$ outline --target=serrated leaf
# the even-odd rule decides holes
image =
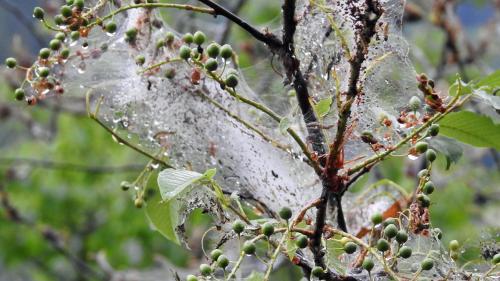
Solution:
[[[343,275],[345,274],[347,269],[346,267],[339,258],[343,253],[345,253],[343,249],[343,246],[339,240],[339,239],[343,238],[339,235],[335,235],[335,236],[327,240],[326,241],[326,246],[328,258],[328,265],[332,267],[338,272]]]
[[[487,87],[491,89],[497,88],[500,87],[500,70],[497,70],[479,81],[476,85],[478,87]]]
[[[315,110],[318,116],[322,118],[326,116],[330,111],[330,108],[332,103],[332,99],[330,98],[320,100],[314,107],[315,107]]]
[[[288,129],[289,128],[291,124],[289,118],[285,117],[281,119],[279,125],[279,129],[282,134],[286,134]]]
[[[437,151],[441,154],[446,158],[446,169],[449,169],[452,163],[457,163],[460,158],[461,158],[463,153],[463,149],[459,142],[453,139],[441,136],[432,138],[428,142],[430,147]]]
[[[288,256],[291,261],[293,261],[293,260],[298,249],[299,248],[295,245],[295,241],[292,240],[288,238],[286,242],[286,251]]]
[[[477,147],[491,147],[500,150],[500,124],[495,124],[491,118],[468,111],[462,111],[449,114],[439,121],[440,129],[440,134]]]
[[[250,276],[249,276],[244,280],[247,281],[260,281],[264,280],[265,275],[263,274],[265,273],[253,271]]]
[[[147,204],[145,209],[147,217],[151,223],[156,229],[159,232],[166,238],[171,241],[177,244],[180,244],[180,241],[176,233],[175,229],[178,223],[179,219],[179,213],[180,207],[178,204],[177,200],[171,200],[168,202],[164,202],[161,197],[158,188],[154,193],[152,197],[147,200]]]
[[[205,175],[193,171],[172,169],[168,168],[160,172],[157,179],[160,190],[161,196],[164,201],[168,201],[185,193],[190,191],[194,184],[200,180],[205,179]]]

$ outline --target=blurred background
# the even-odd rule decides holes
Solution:
[[[171,267],[187,271],[196,270],[203,255],[200,246],[201,237],[210,224],[210,218],[198,211],[192,214],[188,223],[191,251],[171,243],[151,229],[143,211],[134,207],[132,193],[121,191],[120,184],[123,180],[133,181],[147,163],[147,159],[114,141],[110,135],[86,116],[83,99],[65,97],[47,100],[34,107],[14,101],[13,90],[18,87],[22,77],[1,67],[0,75],[0,280],[101,280],[109,273],[123,273],[123,280],[168,280],[159,276]],[[465,81],[488,74],[500,67],[500,1],[490,0],[476,1],[425,0],[408,2],[405,10],[403,34],[410,47],[410,54],[417,71],[427,73],[444,92],[455,79],[458,72]],[[439,158],[434,181],[437,187],[431,208],[432,224],[443,231],[445,243],[455,238],[465,244],[461,263],[473,262],[482,257],[491,257],[500,250],[500,156],[498,151],[474,148],[454,143],[450,168],[445,158]],[[41,6],[52,16],[56,14],[62,0],[0,0],[0,62],[13,55],[23,65],[32,64],[40,49],[46,46],[52,35],[31,17],[34,6]],[[254,41],[238,28],[229,24],[223,19],[181,12],[162,11],[163,18],[180,33],[201,29],[216,41],[231,43],[240,54],[240,63],[250,81],[282,79],[270,70],[269,54],[264,46]],[[280,1],[246,0],[217,1],[257,26],[279,32],[280,22]],[[393,158],[376,168],[377,177],[391,179],[409,190],[415,187],[415,174],[423,164],[404,158]],[[283,262],[272,280],[298,280],[296,268]],[[499,113],[492,108],[471,102],[469,109],[490,115],[499,120]],[[374,179],[368,176],[359,182],[353,192],[359,192]],[[174,1],[180,3],[194,3],[198,1]],[[278,90],[274,94],[287,94]]]

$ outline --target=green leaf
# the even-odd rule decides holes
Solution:
[[[260,281],[264,280],[265,275],[263,274],[265,273],[253,271],[250,276],[249,276],[244,280],[247,281]]]
[[[339,258],[344,252],[342,243],[339,241],[342,237],[339,235],[335,235],[335,236],[327,240],[326,241],[326,246],[328,258],[328,265],[332,267],[338,272],[343,275],[346,273],[347,268]]]
[[[332,102],[332,98],[321,99],[314,107],[315,107],[315,110],[318,116],[322,118],[326,116],[329,113]]]
[[[456,140],[441,136],[431,138],[428,142],[431,148],[437,151],[441,154],[446,158],[446,170],[448,170],[452,163],[457,163],[460,158],[461,158],[463,153],[463,149],[459,142],[456,141]]]
[[[201,180],[206,178],[206,176],[197,172],[185,170],[178,170],[169,168],[164,170],[159,173],[157,181],[160,189],[161,195],[164,201],[168,201],[190,191],[194,184]]]
[[[500,87],[500,70],[498,70],[496,71],[482,79],[477,83],[476,84],[477,87],[486,87],[492,89]]]
[[[291,124],[289,118],[285,117],[281,119],[279,125],[279,129],[282,134],[286,134],[287,131]]]
[[[177,200],[172,200],[168,202],[162,201],[159,190],[155,190],[153,196],[147,200],[147,204],[145,209],[147,217],[151,223],[156,229],[158,231],[169,240],[173,241],[177,244],[180,244],[180,240],[176,233],[175,229],[178,223],[179,219],[179,213],[180,207],[178,204]]]
[[[217,170],[215,169],[217,168],[212,168],[214,169],[210,169],[206,171],[203,175],[206,179],[211,180],[215,175]]]
[[[290,237],[288,237],[286,243],[286,251],[289,258],[292,261],[295,256],[296,252],[297,252],[298,248],[295,244],[295,241],[290,239]]]
[[[446,116],[439,122],[440,126],[440,134],[477,147],[491,147],[500,150],[500,125],[493,122],[491,118],[468,111],[453,112]]]

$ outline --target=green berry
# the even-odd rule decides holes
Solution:
[[[320,278],[324,275],[324,271],[322,267],[316,266],[312,269],[312,271],[311,272],[314,277]]]
[[[428,148],[428,144],[425,142],[417,142],[415,146],[416,151],[419,153],[424,153]]]
[[[424,270],[429,270],[433,268],[434,264],[433,260],[429,258],[425,258],[422,262],[421,265],[421,269]]]
[[[270,236],[274,233],[274,228],[273,224],[268,222],[268,223],[263,224],[262,227],[262,232],[264,235],[269,237]]]
[[[61,41],[57,39],[54,39],[50,41],[49,44],[50,49],[51,49],[55,51],[60,49],[61,45]]]
[[[201,275],[206,276],[210,276],[212,272],[212,268],[207,264],[201,264],[200,267],[200,271]]]
[[[421,178],[426,177],[429,173],[430,172],[426,169],[423,169],[419,171],[417,175],[420,179]]]
[[[10,57],[5,60],[6,67],[11,68],[11,69],[16,67],[17,65],[17,60],[14,58]]]
[[[175,39],[175,35],[171,32],[167,32],[165,38],[165,39],[167,43],[167,44],[171,44],[174,40]]]
[[[175,69],[171,68],[170,68],[166,70],[165,73],[165,77],[169,79],[171,79],[175,77],[176,73]]]
[[[56,39],[60,41],[64,41],[66,37],[66,34],[62,32],[58,32],[54,37]]]
[[[440,130],[439,124],[433,124],[429,127],[428,132],[430,136],[437,136],[439,133],[439,128]]]
[[[450,253],[450,257],[454,260],[456,261],[459,257],[459,253],[456,251],[451,251]]]
[[[206,38],[205,34],[203,32],[199,31],[198,31],[194,33],[193,38],[194,43],[199,46],[203,44],[205,42]]]
[[[435,161],[437,156],[436,152],[432,149],[428,149],[426,152],[426,159],[430,162],[431,162]]]
[[[142,197],[139,197],[135,199],[134,203],[135,207],[139,209],[143,207],[144,201]]]
[[[232,228],[235,233],[239,234],[243,232],[245,228],[245,226],[244,222],[240,220],[236,220],[232,225]]]
[[[408,239],[408,235],[404,230],[400,230],[396,235],[396,241],[400,244],[401,244],[405,243]]]
[[[355,243],[351,242],[347,242],[344,246],[343,248],[344,250],[347,254],[351,254],[355,252],[357,248],[357,245]]]
[[[122,181],[120,185],[123,191],[125,191],[129,190],[132,185],[132,184],[127,181]]]
[[[256,247],[255,243],[250,241],[246,241],[243,245],[243,247],[242,248],[244,253],[248,255],[253,255],[256,251]]]
[[[186,33],[182,38],[183,41],[187,44],[189,44],[193,43],[193,35],[190,33]]]
[[[137,28],[133,28],[135,27],[131,28],[125,32],[126,39],[128,42],[132,42],[136,39],[138,32]]]
[[[78,8],[76,9],[83,10],[84,6],[84,0],[75,0],[75,1],[74,5]]]
[[[217,60],[213,58],[209,58],[206,62],[205,65],[205,69],[206,67],[207,71],[209,71],[211,72],[216,70],[218,66]]]
[[[229,259],[224,255],[220,255],[217,259],[217,265],[221,268],[225,269],[229,264]]]
[[[228,59],[232,57],[233,53],[232,47],[230,45],[226,44],[221,47],[220,52],[221,57],[227,60]]]
[[[425,183],[422,189],[422,191],[426,194],[432,194],[434,192],[435,188],[435,187],[432,181],[429,181]]]
[[[72,16],[72,12],[71,7],[70,7],[66,5],[65,5],[60,8],[60,12],[62,16],[67,18],[71,16]]]
[[[417,111],[421,106],[421,101],[418,97],[414,96],[410,98],[409,104],[409,108],[413,111]]]
[[[142,55],[137,55],[135,59],[136,64],[141,65],[143,65],[145,62],[145,57]]]
[[[59,26],[64,24],[65,22],[64,17],[61,15],[56,15],[55,17],[54,15],[54,20],[55,24]]]
[[[496,253],[498,254],[495,254],[492,260],[492,262],[495,266],[496,265],[500,263],[500,253]]]
[[[220,249],[213,249],[215,250],[211,251],[210,256],[212,260],[216,261],[223,253]]]
[[[427,195],[423,194],[419,194],[417,197],[417,199],[420,203],[422,207],[426,208],[429,207],[431,202],[429,197]]]
[[[384,235],[388,238],[390,239],[396,236],[398,232],[398,231],[397,227],[393,224],[389,224],[391,225],[386,226],[384,230]]]
[[[21,88],[19,88],[14,91],[14,93],[15,99],[19,101],[23,100],[25,97],[25,91]]]
[[[179,52],[179,57],[185,60],[188,60],[191,56],[191,50],[188,46],[184,45],[180,47]]]
[[[163,48],[166,44],[164,39],[159,39],[156,44],[156,48],[158,49]]]
[[[74,4],[74,0],[66,0],[66,5],[69,5],[70,6]]]
[[[49,68],[45,67],[40,67],[38,70],[38,75],[43,78],[47,77],[48,75],[49,77],[50,72]]]
[[[292,210],[288,207],[284,207],[279,210],[279,215],[282,219],[287,220],[289,220],[292,216]],[[233,86],[233,83],[232,85],[228,85],[228,83],[225,84],[230,87],[236,87],[235,86],[235,85]],[[228,78],[226,78],[226,82],[229,78],[229,77],[234,76],[232,73]]]
[[[304,235],[299,235],[296,240],[295,243],[297,247],[302,249],[307,247],[308,243],[309,242],[307,237]]]
[[[379,251],[384,252],[388,250],[389,250],[390,246],[389,242],[387,240],[383,239],[379,239],[376,246]]]
[[[192,275],[188,275],[186,279],[186,281],[198,281],[198,278],[196,276]]]
[[[449,246],[450,250],[455,251],[457,251],[459,249],[460,245],[458,241],[456,240],[452,240],[449,242]]]
[[[35,7],[33,11],[33,17],[37,19],[42,20],[44,17],[45,12],[44,11],[41,7]]]
[[[238,84],[238,77],[236,75],[232,74],[231,74],[227,76],[224,82],[226,86],[230,87],[231,88],[235,88]],[[291,209],[290,211],[290,218],[291,216]]]
[[[211,44],[207,46],[207,53],[209,57],[216,58],[220,53],[220,48],[219,44],[215,43],[211,43]]]
[[[73,41],[77,41],[80,37],[80,32],[76,31],[72,31],[70,35],[71,40]]]
[[[374,264],[373,260],[369,259],[370,258],[365,258],[362,264],[362,267],[369,272],[374,268]]]
[[[383,217],[381,213],[376,213],[371,216],[371,222],[375,225],[379,224],[383,221]]]
[[[111,33],[109,34],[114,34],[116,32],[117,28],[117,24],[115,22],[111,21],[112,22],[107,23],[105,27],[106,32]]]
[[[403,258],[407,259],[408,258],[412,255],[412,250],[411,248],[407,246],[404,246],[400,248],[398,252],[398,255]]]
[[[383,226],[386,227],[389,225],[396,225],[397,223],[397,219],[395,218],[388,218],[383,222]]]
[[[50,57],[51,51],[50,49],[46,48],[42,48],[39,52],[39,57],[42,59],[48,59]]]

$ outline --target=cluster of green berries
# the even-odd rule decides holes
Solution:
[[[425,154],[425,156],[428,161],[431,162],[435,161],[437,157],[437,154],[435,150],[429,148],[427,142],[421,141],[420,141],[415,144],[415,151],[420,154],[426,153]],[[432,129],[434,130],[431,132],[435,132],[436,129]],[[439,128],[437,124],[437,127],[435,126],[434,128]],[[439,129],[436,130],[439,131]]]

